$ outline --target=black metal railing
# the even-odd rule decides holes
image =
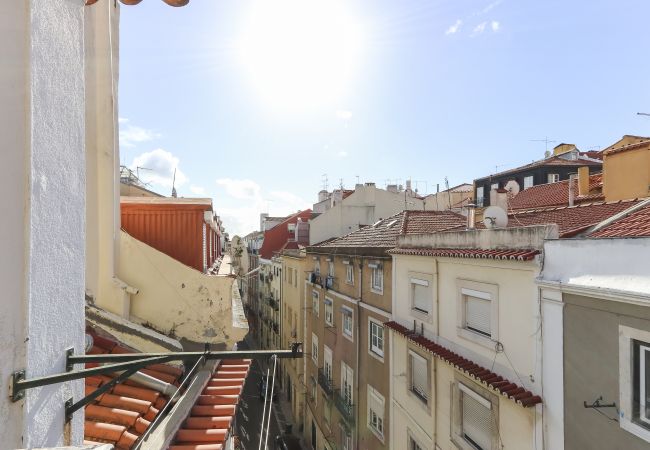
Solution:
[[[334,390],[333,380],[331,379],[331,375],[328,375],[321,367],[318,371],[318,380],[319,384],[325,393],[330,397],[332,397]]]
[[[334,402],[337,408],[346,422],[351,425],[354,424],[354,406],[343,394],[343,389],[339,389],[334,397]]]

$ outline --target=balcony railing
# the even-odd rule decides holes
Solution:
[[[334,398],[334,402],[337,408],[346,422],[350,425],[354,425],[354,405],[350,403],[343,395],[342,390],[338,390]]]
[[[328,289],[332,289],[334,282],[334,277],[330,276],[329,276],[325,278],[325,288]]]
[[[327,395],[332,398],[334,391],[333,381],[330,376],[324,372],[324,371],[321,367],[318,371],[318,380],[319,384]]]
[[[274,310],[278,310],[279,309],[279,305],[277,301],[275,300],[273,296],[271,296],[267,298],[267,299],[269,306],[271,306]]]

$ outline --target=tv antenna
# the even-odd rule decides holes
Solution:
[[[144,170],[153,171],[153,169],[139,166],[137,166],[136,169],[136,175],[138,179],[140,179],[139,172],[140,169]]]
[[[326,173],[324,174],[322,174],[323,190],[327,191],[328,189],[328,178]]]
[[[637,115],[646,116],[650,116],[650,113],[641,112],[637,112]]]
[[[554,140],[549,140],[548,137],[543,138],[545,139],[532,139],[528,141],[535,142],[544,142],[545,144],[545,152],[548,152],[548,144],[550,143],[554,143],[558,142]]]

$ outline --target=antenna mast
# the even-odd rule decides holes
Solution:
[[[554,140],[549,140],[547,136],[543,139],[532,139],[528,141],[535,142],[544,142],[545,144],[545,156],[549,155],[548,154],[548,144],[550,143],[554,143],[558,142]]]

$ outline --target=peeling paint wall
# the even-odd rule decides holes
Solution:
[[[247,330],[233,328],[232,309],[232,293],[234,278],[228,277],[206,275],[185,265],[137,240],[126,233],[121,231],[120,248],[120,278],[140,291],[131,298],[131,319],[147,324],[156,330],[174,337],[200,343],[224,344],[224,348],[230,349],[234,343],[243,338]]]

